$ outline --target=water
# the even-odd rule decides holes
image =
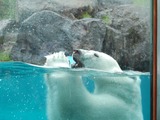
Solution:
[[[46,111],[46,88],[43,77],[45,73],[50,73],[58,70],[62,70],[64,71],[69,69],[65,68],[55,68],[57,69],[49,68],[45,68],[24,63],[20,62],[1,62],[0,65],[0,120],[47,120]],[[128,76],[132,77],[136,76],[140,76],[141,80],[142,103],[144,120],[150,120],[150,77],[149,73],[144,73],[132,71],[126,71],[125,74],[113,74],[100,71],[98,71],[87,69],[78,69],[74,70],[70,70],[78,73],[83,75],[84,77],[84,85],[85,83],[87,89],[91,92],[93,92],[94,88],[94,83],[90,80],[91,78],[84,76],[102,75],[115,76],[119,77],[124,76]]]

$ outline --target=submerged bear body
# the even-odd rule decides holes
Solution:
[[[140,81],[138,78],[134,79],[127,77],[116,77],[98,76],[93,79],[95,85],[95,89],[93,93],[90,93],[86,88],[83,82],[82,77],[77,71],[72,70],[56,71],[45,76],[47,88],[47,110],[48,120],[107,120],[143,120],[141,104],[141,100]],[[117,62],[110,56],[100,52],[94,51],[82,50],[78,50],[73,52],[73,57],[77,63],[77,66],[79,66],[78,64],[86,68],[101,70],[108,72],[122,72]],[[44,66],[54,67],[52,68],[64,67],[70,69],[69,60],[65,56],[63,52],[59,52],[48,56],[46,56],[47,60]]]

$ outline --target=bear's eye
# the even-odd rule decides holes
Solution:
[[[99,57],[98,54],[94,53],[95,58],[96,57]]]

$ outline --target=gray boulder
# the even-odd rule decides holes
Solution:
[[[10,22],[9,20],[2,20],[4,21],[0,21],[0,26],[1,24],[0,29],[0,51],[2,51],[2,47],[4,42],[4,30],[6,27]]]
[[[133,0],[97,0],[97,3],[100,9],[110,8],[114,6],[124,5],[125,4],[129,4],[133,3]]]
[[[109,54],[115,58],[119,63],[122,69],[130,69],[142,71],[149,71],[150,69],[151,46],[151,40],[150,42],[151,36],[151,29],[150,25],[151,23],[150,18],[150,14],[148,14],[148,13],[150,9],[131,5],[121,5],[123,6],[119,6],[112,8],[114,9],[109,9],[101,12],[97,14],[97,17],[103,19],[106,23],[107,30],[106,35],[105,41],[103,45],[103,52],[105,52]]]
[[[20,22],[26,19],[32,15],[33,13],[44,10],[48,10],[53,11],[57,13],[61,13],[66,15],[70,17],[72,17],[71,13],[75,14],[76,11],[76,14],[78,10],[76,9],[82,8],[88,6],[92,6],[92,7],[96,5],[97,1],[95,0],[86,0],[82,1],[78,0],[70,0],[66,2],[66,0],[46,0],[48,1],[40,0],[17,0],[17,15],[16,13],[17,17],[16,16],[17,20],[18,21]]]
[[[1,21],[0,22],[0,52],[10,53],[10,51],[12,47],[16,40],[17,32],[18,34],[19,25],[13,20],[3,20]]]
[[[70,55],[73,49],[81,48],[86,49],[93,49],[99,51],[101,51],[106,29],[105,25],[98,19],[85,19],[77,20],[73,21],[64,17],[63,17],[56,13],[51,11],[46,10],[39,12],[35,13],[23,22],[17,37],[17,40],[11,51],[11,56],[13,60],[23,61],[26,62],[36,64],[43,64],[44,60],[44,56],[54,52],[62,51],[62,50],[69,54]]]

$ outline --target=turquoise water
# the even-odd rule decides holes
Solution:
[[[20,62],[1,62],[0,65],[0,120],[47,120],[46,111],[46,88],[43,77],[45,73],[50,73],[59,70],[69,70],[67,69],[62,68],[56,69],[50,68],[46,68],[35,66],[28,64]],[[90,80],[91,78],[85,76],[100,75],[105,76],[103,75],[115,76],[120,77],[125,75],[126,76],[134,77],[135,76],[140,76],[141,80],[142,103],[144,120],[150,120],[150,74],[148,73],[143,73],[132,71],[126,71],[125,74],[113,74],[100,71],[96,71],[87,69],[77,69],[72,71],[78,72],[84,76],[84,84],[85,84],[87,89],[91,92],[93,92],[94,88],[94,84],[92,80]]]

